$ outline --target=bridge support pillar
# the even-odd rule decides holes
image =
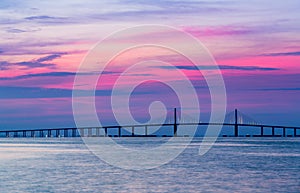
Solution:
[[[18,137],[18,132],[14,132],[14,137]]]
[[[88,128],[88,137],[92,137],[92,128]]]
[[[26,135],[26,131],[23,131],[23,136],[25,139]]]
[[[68,130],[66,129],[64,129],[64,137],[68,137]]]
[[[234,133],[235,137],[238,137],[239,133],[238,135],[238,126],[239,125],[235,124],[234,129]]]
[[[272,136],[275,136],[275,127],[272,127]]]
[[[146,124],[145,129],[145,136],[148,136],[148,129]]]
[[[35,131],[31,131],[31,137],[35,137]]]
[[[283,127],[283,137],[287,136],[286,135],[286,129],[287,128]]]
[[[134,133],[134,126],[132,126],[132,136],[136,135]]]
[[[263,136],[264,134],[264,130],[263,132],[264,127],[262,125],[261,128],[260,135]]]
[[[78,129],[72,129],[72,137],[76,137],[76,130]]]
[[[294,129],[294,137],[298,136],[297,135],[297,131],[295,127]]]
[[[52,133],[51,130],[48,130],[48,137],[51,137]]]
[[[7,130],[6,135],[6,137],[9,137],[9,132]]]
[[[106,138],[108,135],[108,131],[106,127],[104,128],[105,136]]]
[[[96,137],[99,137],[100,135],[100,128],[96,128]]]
[[[121,127],[119,125],[118,130],[118,137],[121,137]]]

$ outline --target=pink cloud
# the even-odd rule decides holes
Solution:
[[[244,57],[231,59],[227,59],[221,60],[223,59],[218,59],[217,62],[219,64],[223,64],[235,66],[256,66],[270,68],[276,68],[280,69],[280,70],[269,72],[271,71],[262,71],[259,73],[268,73],[266,74],[272,73],[279,74],[300,73],[299,58],[300,57],[294,56],[279,56],[275,57],[263,56],[254,56],[252,57]],[[226,73],[235,74],[236,71],[227,71],[223,73]],[[241,73],[248,74],[252,72],[248,72],[244,71]]]

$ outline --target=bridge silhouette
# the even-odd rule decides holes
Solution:
[[[182,117],[178,118],[177,114],[177,110],[178,109],[174,108],[173,115],[173,122],[166,123],[160,124],[149,124],[127,125],[117,125],[97,127],[68,128],[55,128],[33,129],[20,129],[0,130],[0,137],[174,137],[186,137],[189,135],[178,135],[178,127],[181,126],[210,126],[208,125],[223,126],[222,130],[226,127],[230,127],[234,130],[232,135],[221,135],[224,137],[300,137],[297,131],[300,131],[300,127],[287,126],[279,125],[272,125],[262,124],[255,121],[255,120],[239,111],[236,109],[231,112],[226,114],[224,122],[220,123],[204,122],[195,122],[187,117]],[[163,135],[149,134],[149,129],[154,127],[158,127],[162,128],[166,127],[172,130],[172,135],[161,134]],[[240,134],[240,128],[245,128],[249,132],[245,135]],[[254,128],[258,128],[260,130],[259,134],[247,134],[255,129]],[[135,132],[136,129],[145,129],[143,134]],[[117,130],[117,134],[109,134],[108,130]],[[270,134],[266,134],[265,130],[271,129]],[[293,130],[292,134],[287,134],[287,130]],[[276,133],[275,130],[281,130],[280,134]],[[126,129],[126,132],[122,133],[122,129]]]

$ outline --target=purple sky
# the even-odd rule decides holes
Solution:
[[[15,1],[1,0],[0,8],[0,129],[12,128],[67,127],[74,126],[72,107],[72,91],[74,78],[80,64],[89,50],[105,37],[117,30],[143,24],[155,24],[170,25],[190,34],[203,43],[215,59],[223,76],[227,93],[227,108],[228,112],[236,108],[260,122],[268,124],[300,125],[300,27],[299,0],[275,1],[262,0],[246,1],[63,1]],[[107,124],[114,123],[109,104],[112,86],[117,76],[137,59],[152,59],[168,61],[189,78],[195,87],[201,108],[202,119],[208,119],[210,111],[210,98],[208,89],[202,75],[189,62],[173,53],[165,50],[154,50],[146,48],[127,52],[114,59],[111,65],[99,80],[96,93],[96,104],[99,117]],[[178,105],[178,99],[166,85],[150,81],[136,87],[129,104],[136,121],[148,121],[148,105],[153,101],[162,100],[169,110]],[[175,70],[162,65],[143,71],[138,71],[130,76],[150,80],[154,76],[165,76],[171,81],[180,83],[181,79],[175,77]],[[166,39],[171,42],[176,42],[178,37],[166,34],[153,34],[152,39]],[[133,36],[117,40],[112,46],[117,46],[134,38],[144,38]],[[124,89],[130,87],[130,81],[121,84]],[[204,65],[203,70],[214,70],[210,65]]]

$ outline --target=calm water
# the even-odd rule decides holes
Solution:
[[[124,170],[111,166],[100,160],[89,151],[80,139],[36,139],[17,139],[0,139],[0,193],[11,192],[300,192],[300,139],[292,138],[221,138],[209,152],[203,156],[198,156],[198,150],[201,138],[195,139],[183,153],[170,163],[155,169],[140,171]],[[160,143],[158,138],[148,139],[150,138],[138,139],[131,138],[129,139],[118,139],[120,143],[131,146],[142,146],[148,143]]]

